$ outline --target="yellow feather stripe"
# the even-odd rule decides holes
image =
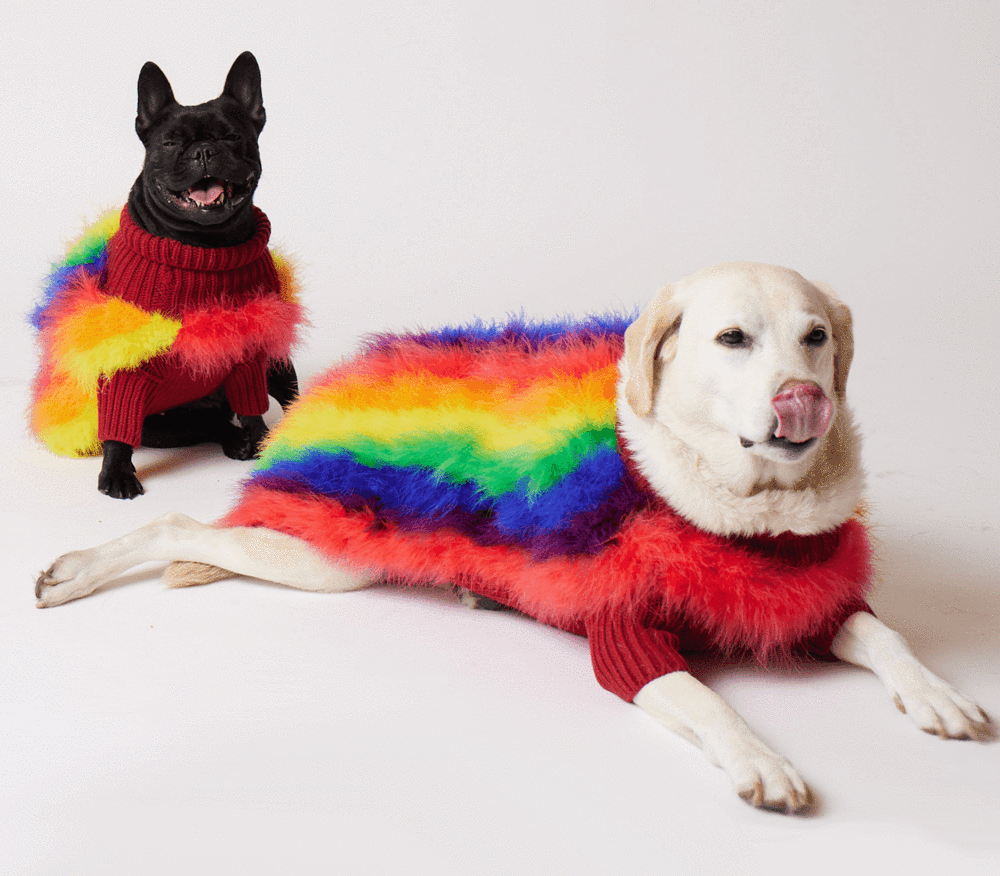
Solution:
[[[48,448],[57,454],[67,456],[89,456],[100,452],[101,444],[97,439],[98,429],[98,411],[96,401],[96,384],[86,388],[80,386],[66,374],[55,374],[49,383],[45,391],[37,400],[32,411],[32,429]]]
[[[283,301],[295,303],[299,300],[300,285],[297,278],[297,272],[291,259],[286,255],[272,249],[270,253],[279,278],[279,296]]]
[[[98,412],[96,403],[85,408],[74,418],[63,423],[52,426],[39,432],[39,438],[50,450],[58,455],[70,457],[85,457],[97,455],[101,452],[102,445],[98,438]]]
[[[381,385],[377,394],[354,379],[313,388],[304,400],[286,415],[278,434],[283,454],[313,445],[336,446],[349,450],[355,445],[390,447],[408,435],[430,444],[436,437],[467,441],[471,447],[488,454],[516,452],[528,458],[543,457],[564,445],[567,434],[613,427],[617,365],[612,365],[575,379],[553,378],[522,388],[510,382],[492,382],[438,378],[426,373],[396,377]],[[261,464],[266,464],[269,457],[265,451]]]
[[[99,303],[68,315],[53,334],[51,358],[58,372],[70,375],[85,390],[95,386],[99,377],[135,367],[170,349],[182,325],[180,321],[155,313],[150,313],[116,298],[107,298]]]

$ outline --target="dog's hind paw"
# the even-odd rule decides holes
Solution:
[[[94,558],[92,549],[68,553],[60,557],[45,571],[39,574],[35,584],[36,605],[40,608],[52,607],[90,594],[99,586],[102,580],[99,576],[88,573]]]

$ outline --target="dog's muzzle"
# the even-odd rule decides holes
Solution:
[[[777,394],[772,400],[772,407],[777,417],[778,426],[774,433],[774,438],[781,438],[794,444],[799,444],[824,435],[830,423],[833,410],[833,404],[818,385],[811,383],[793,383]]]

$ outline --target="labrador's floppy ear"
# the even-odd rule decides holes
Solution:
[[[834,390],[838,397],[843,399],[846,391],[846,383],[854,352],[853,325],[851,312],[847,305],[843,304],[828,284],[814,282],[811,284],[821,291],[826,299],[827,310],[832,324],[833,335],[836,346],[834,361]]]
[[[656,359],[661,350],[668,359],[672,351],[665,345],[671,341],[679,323],[681,314],[680,307],[674,296],[674,287],[670,284],[658,293],[635,321],[627,328],[624,338],[624,359],[628,369],[628,377],[625,387],[625,399],[638,416],[648,416],[652,409],[656,375]]]

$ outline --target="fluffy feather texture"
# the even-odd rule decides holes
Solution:
[[[728,538],[700,530],[677,515],[646,487],[619,451],[615,433],[617,368],[628,318],[612,315],[576,323],[481,325],[418,335],[377,337],[356,358],[328,372],[291,410],[272,436],[237,508],[223,521],[227,525],[264,526],[303,538],[330,555],[406,583],[456,583],[559,627],[580,632],[582,622],[603,611],[683,617],[705,631],[723,648],[747,647],[762,657],[785,650],[825,627],[844,608],[861,600],[871,571],[865,528],[855,519],[820,535]]]
[[[103,212],[94,222],[87,225],[78,237],[70,241],[62,258],[52,266],[52,270],[46,279],[41,296],[29,317],[29,321],[38,331],[42,328],[47,316],[50,305],[81,277],[88,275],[99,276],[106,267],[109,241],[119,229],[121,212],[119,208]]]
[[[280,295],[262,294],[240,303],[222,303],[186,310],[179,319],[147,310],[103,292],[102,280],[108,257],[108,243],[119,227],[119,212],[106,214],[87,228],[49,275],[41,300],[29,318],[38,331],[41,363],[32,387],[31,429],[53,452],[76,457],[100,452],[97,434],[97,390],[99,378],[137,367],[157,356],[168,355],[193,374],[226,373],[233,365],[263,351],[273,360],[287,357],[294,342],[297,325],[303,320],[293,273],[287,261],[272,253],[281,284]]]

